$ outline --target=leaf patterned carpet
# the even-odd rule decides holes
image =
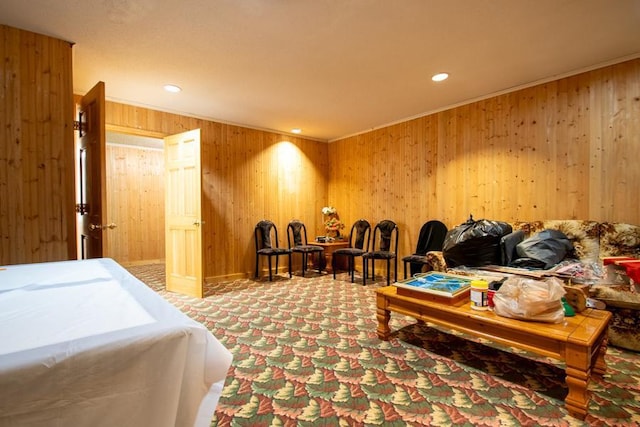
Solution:
[[[607,372],[603,377],[593,377],[589,385],[591,396],[588,414],[584,422],[571,417],[563,406],[567,391],[564,381],[564,367],[560,362],[476,339],[442,332],[427,325],[418,325],[414,319],[392,313],[390,325],[394,333],[388,343],[377,339],[374,289],[385,284],[381,278],[366,287],[349,281],[347,274],[338,274],[338,280],[311,271],[305,277],[274,276],[274,282],[243,280],[208,285],[204,300],[165,291],[163,264],[128,267],[129,271],[189,316],[205,325],[234,355],[219,405],[212,419],[212,426],[580,426],[640,426],[640,354],[610,347],[606,356]]]

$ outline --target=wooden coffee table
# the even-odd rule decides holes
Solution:
[[[429,322],[449,329],[454,330],[564,361],[566,365],[566,382],[569,392],[565,400],[566,409],[574,416],[583,420],[587,413],[589,397],[587,387],[592,373],[603,375],[606,368],[604,357],[607,349],[607,328],[611,315],[608,311],[587,309],[573,317],[566,317],[563,323],[557,324],[523,321],[501,317],[490,311],[472,310],[468,301],[453,305],[398,295],[396,286],[387,286],[376,290],[377,296],[377,316],[378,324],[377,333],[380,339],[388,341],[391,331],[389,327],[390,313],[393,312],[413,317],[421,321]]]

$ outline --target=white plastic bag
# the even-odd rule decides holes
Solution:
[[[554,323],[561,323],[564,318],[564,309],[561,299],[566,294],[561,281],[556,278],[549,278],[542,281],[519,277],[511,277],[505,281],[493,297],[494,307],[494,312],[500,316],[518,319]]]

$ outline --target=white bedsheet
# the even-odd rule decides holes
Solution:
[[[231,353],[202,325],[190,319],[109,258],[91,260],[7,266],[0,270],[0,426],[207,426],[217,405],[232,358]]]

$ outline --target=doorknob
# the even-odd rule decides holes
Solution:
[[[196,226],[204,225],[205,223],[205,221],[197,220],[192,224]]]
[[[111,229],[113,229],[117,227],[118,226],[114,223],[111,223],[109,224],[102,225],[98,224],[90,224],[89,227],[90,230]]]

